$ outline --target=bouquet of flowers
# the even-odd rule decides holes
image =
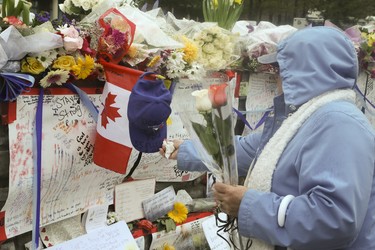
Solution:
[[[375,31],[370,32],[367,30],[362,30],[362,35],[363,41],[360,45],[360,61],[362,69],[372,78],[375,78]]]
[[[215,25],[209,28],[204,29],[194,35],[193,40],[198,46],[200,48],[198,62],[204,66],[208,70],[213,70],[215,71],[224,69],[233,62],[239,58],[239,51],[236,51],[236,37],[231,33]]]
[[[232,29],[235,23],[239,18],[242,12],[243,8],[243,0],[203,0],[203,10],[204,20],[207,22],[217,22],[219,26],[225,29],[230,30]]]
[[[227,76],[218,72],[211,72],[205,79],[202,84],[185,85],[181,83],[176,87],[175,92],[176,98],[179,100],[178,105],[178,113],[194,144],[202,160],[218,181],[229,184],[234,185],[238,184],[237,165],[234,142],[234,128],[232,114],[232,105],[231,100],[232,92],[227,80]],[[194,97],[186,100],[186,96]]]

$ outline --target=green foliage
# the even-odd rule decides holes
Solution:
[[[15,5],[15,1],[13,0],[3,0],[2,7],[2,17],[13,16],[18,17],[22,17],[23,21],[26,25],[29,25],[30,17],[30,9],[32,4],[29,2],[25,0],[19,0],[17,5]]]

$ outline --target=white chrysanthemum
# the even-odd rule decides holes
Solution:
[[[90,10],[92,8],[92,4],[90,0],[81,0],[81,7],[86,11]]]
[[[201,81],[204,77],[206,75],[206,71],[204,67],[200,64],[195,62],[193,62],[190,68],[186,70],[186,75],[190,80],[197,81]]]
[[[82,7],[82,1],[80,0],[71,0],[72,4],[77,7]]]
[[[184,74],[184,71],[186,63],[183,59],[184,54],[180,51],[173,51],[169,57],[166,63],[167,72],[167,76],[172,79],[175,78],[181,77],[182,74]]]

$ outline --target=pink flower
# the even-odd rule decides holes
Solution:
[[[60,29],[60,33],[64,35],[64,37],[78,38],[79,36],[79,32],[72,26],[70,26],[66,28],[65,27]]]
[[[83,44],[83,39],[80,37],[75,38],[69,37],[64,37],[63,42],[64,42],[64,46],[65,50],[70,51],[68,52],[73,52],[77,50],[77,49],[81,49]]]
[[[224,84],[218,84],[212,85],[210,86],[208,95],[212,104],[213,109],[214,108],[218,108],[227,104],[226,86],[227,88],[228,84],[226,83],[222,83]]]

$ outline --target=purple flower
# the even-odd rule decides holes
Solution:
[[[50,20],[50,13],[46,11],[42,11],[38,14],[36,14],[36,17],[35,17],[38,22],[42,23],[46,22]]]

